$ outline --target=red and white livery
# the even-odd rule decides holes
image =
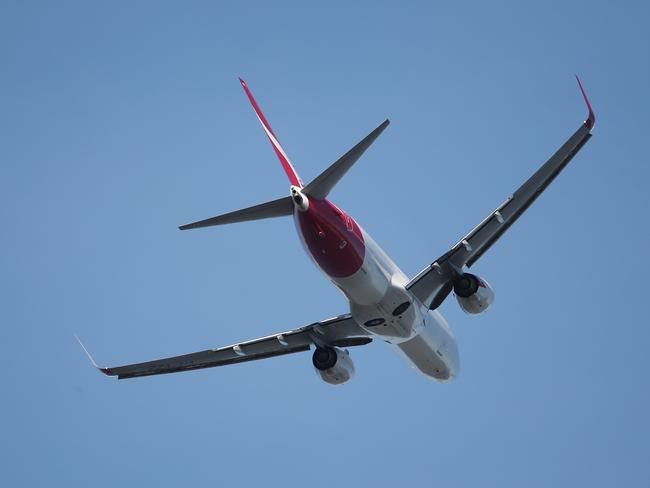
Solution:
[[[348,348],[367,344],[377,339],[387,342],[414,367],[427,376],[440,381],[450,380],[459,374],[459,356],[456,342],[449,326],[437,309],[453,290],[461,310],[471,314],[482,313],[493,303],[494,293],[486,281],[468,270],[523,213],[570,161],[591,136],[595,118],[583,89],[580,87],[589,111],[587,119],[553,156],[517,190],[456,244],[413,278],[408,278],[351,216],[328,200],[330,191],[390,123],[386,120],[315,179],[304,185],[246,84],[239,80],[290,182],[289,195],[269,202],[181,226],[182,230],[283,216],[293,216],[298,235],[305,249],[319,268],[345,296],[349,303],[349,313],[324,320],[299,328],[228,346],[189,354],[122,366],[99,369],[107,375],[122,379],[198,369],[266,358],[313,349],[312,364],[324,382],[337,385],[348,381],[355,372]]]

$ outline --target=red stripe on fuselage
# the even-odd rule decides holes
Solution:
[[[334,278],[341,278],[351,276],[361,268],[365,255],[365,245],[361,230],[353,219],[327,200],[318,200],[309,198],[309,206],[307,211],[297,211],[297,219],[299,226],[299,231],[308,250],[321,269],[330,276]]]

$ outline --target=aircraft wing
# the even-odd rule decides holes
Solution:
[[[591,130],[595,122],[595,117],[579,79],[577,80],[589,111],[588,118],[548,161],[543,165],[503,203],[448,251],[412,279],[406,286],[422,303],[434,309],[440,305],[452,290],[454,279],[464,266],[471,267],[505,232],[525,211],[565,167],[591,137]]]
[[[145,362],[114,367],[97,367],[100,371],[109,376],[116,376],[120,379],[171,373],[227,365],[310,350],[311,345],[347,347],[366,344],[372,341],[368,334],[355,323],[350,314],[346,314],[315,323],[296,329],[224,347]]]

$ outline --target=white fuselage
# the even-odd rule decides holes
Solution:
[[[365,248],[362,265],[352,274],[344,277],[331,276],[323,269],[305,241],[299,219],[300,209],[296,208],[294,214],[297,230],[305,249],[318,266],[345,296],[349,302],[350,312],[357,323],[373,336],[390,344],[414,367],[427,376],[442,381],[451,379],[459,373],[459,357],[456,341],[446,321],[439,312],[430,310],[426,307],[404,287],[410,280],[363,229],[359,228]]]

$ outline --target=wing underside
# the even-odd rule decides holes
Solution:
[[[579,85],[589,111],[588,118],[564,144],[521,186],[503,203],[492,212],[478,225],[449,250],[421,272],[407,284],[407,288],[423,303],[433,309],[437,308],[451,291],[453,278],[466,266],[470,267],[490,248],[539,196],[567,165],[590,138],[595,119],[593,112],[578,78]]]
[[[346,347],[366,344],[372,341],[365,331],[359,327],[349,314],[346,314],[296,329],[224,347],[150,361],[115,367],[97,367],[100,371],[109,376],[116,376],[121,379],[170,373],[215,367],[285,355],[310,350],[311,345]]]

